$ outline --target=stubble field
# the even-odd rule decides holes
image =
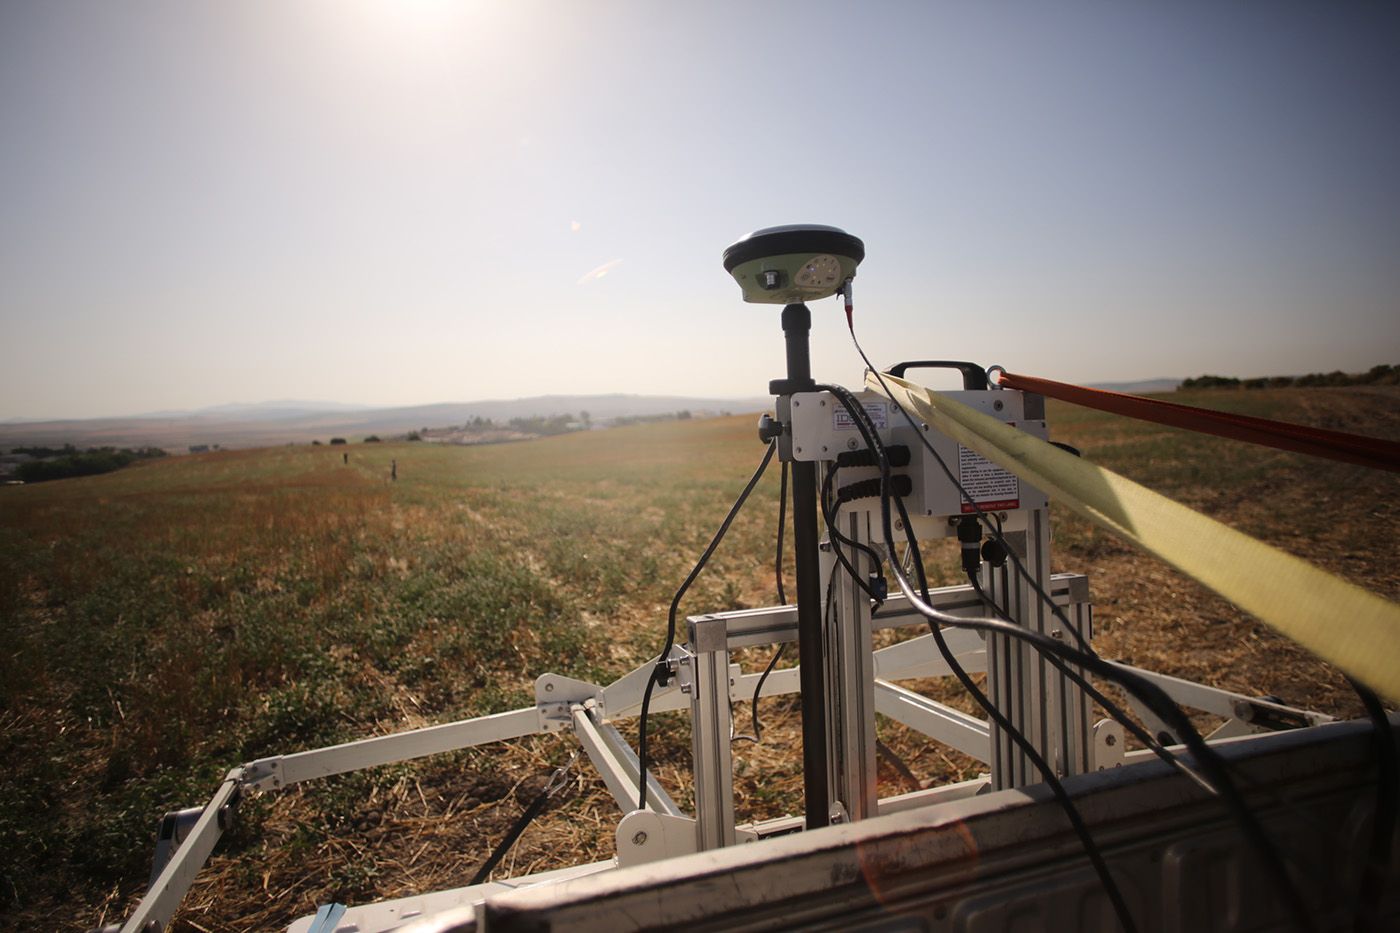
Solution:
[[[170,458],[99,477],[0,490],[0,913],[0,927],[81,929],[125,916],[143,891],[158,815],[204,802],[230,766],[256,758],[531,704],[533,678],[547,670],[606,684],[660,650],[668,601],[761,457],[752,416],[640,426],[475,449],[406,444],[343,447],[287,447]],[[248,799],[176,923],[184,930],[262,930],[282,925],[332,900],[357,902],[464,884],[547,776],[572,751],[569,739],[552,735],[324,780]],[[1079,446],[1088,457],[1393,599],[1400,595],[1400,476],[1240,445],[1051,404],[1051,437]],[[1177,574],[1069,515],[1056,512],[1055,569],[1089,573],[1101,655],[1346,717],[1360,713],[1340,674]],[[772,469],[682,608],[683,614],[772,603],[777,469]],[[1177,393],[1174,400],[1395,439],[1400,437],[1400,397],[1393,388]],[[610,857],[617,810],[600,782],[583,772],[522,838],[498,875]],[[741,820],[801,811],[798,715],[791,698],[764,701],[765,743],[734,746]],[[921,784],[973,775],[977,764],[882,722],[881,736]],[[681,716],[656,717],[651,740],[656,772],[681,805],[689,805],[689,731]],[[929,576],[954,583],[956,565],[944,559]],[[767,660],[757,653],[740,660],[750,670]],[[892,766],[881,780],[908,782]]]

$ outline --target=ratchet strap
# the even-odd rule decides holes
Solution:
[[[1037,393],[1074,404],[1125,416],[1228,438],[1400,473],[1400,443],[1381,439],[1207,409],[1105,390],[1094,389],[1041,378],[999,371],[996,382],[998,386]]]
[[[890,398],[909,414],[1006,469],[1079,514],[1152,553],[1391,700],[1400,698],[1400,606],[1122,477],[949,398],[892,376],[867,374],[867,388]]]

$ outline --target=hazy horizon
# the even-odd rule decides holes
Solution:
[[[856,285],[856,329],[872,359],[965,358],[1051,378],[1100,383],[1217,373],[1245,377],[1366,368],[1400,359],[1400,9],[1386,4],[1204,3],[1119,7],[1093,3],[674,4],[329,0],[194,5],[165,0],[101,4],[59,0],[0,5],[0,327],[0,418],[84,418],[206,408],[244,399],[348,399],[374,408],[537,395],[622,393],[723,398],[759,397],[784,366],[777,308],[744,304],[719,259],[726,245],[756,227],[795,222],[835,223],[866,241]],[[858,383],[862,369],[835,301],[814,303],[813,370],[828,381]]]

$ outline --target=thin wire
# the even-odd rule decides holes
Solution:
[[[776,440],[769,445],[758,467],[736,500],[708,546],[674,596],[669,609],[667,640],[645,687],[639,719],[639,809],[646,809],[648,761],[648,715],[654,688],[659,681],[670,676],[668,664],[670,654],[675,642],[678,610],[681,599],[706,565],[767,468],[776,450]]]

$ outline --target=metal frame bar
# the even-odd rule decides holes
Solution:
[[[122,927],[122,933],[145,933],[153,923],[158,931],[169,924],[199,872],[208,859],[224,830],[226,807],[235,803],[243,787],[244,773],[240,767],[230,771],[189,834],[179,846],[134,912]]]
[[[878,799],[876,783],[876,737],[873,648],[870,603],[864,591],[837,563],[833,558],[823,563],[826,574],[839,573],[833,595],[835,601],[834,623],[828,622],[826,688],[830,783],[832,802],[845,808],[844,819],[857,820],[875,816]],[[847,537],[861,544],[871,540],[868,513],[852,509],[839,517]],[[853,547],[847,556],[858,574],[865,578],[873,569],[867,555]],[[829,542],[828,547],[838,547],[837,542]],[[828,592],[824,579],[823,592]],[[824,613],[825,620],[833,615]]]
[[[726,643],[724,619],[708,618],[688,618],[689,643],[692,649],[690,694],[692,717],[692,753],[696,824],[696,846],[701,851],[731,845],[735,842],[731,742],[732,724],[729,653]]]
[[[990,728],[987,722],[907,689],[883,680],[875,680],[875,701],[876,711],[931,738],[985,763],[991,760]]]
[[[639,797],[639,760],[626,741],[610,723],[595,722],[596,707],[586,702],[572,707],[572,720],[575,735],[624,814],[636,809],[635,803]],[[647,776],[648,798],[647,808],[673,816],[685,816],[649,771]]]
[[[659,844],[634,844],[635,830],[629,836],[628,864],[794,831],[804,824],[800,816],[735,827],[728,751],[732,701],[749,700],[761,674],[741,674],[729,661],[730,649],[786,641],[796,637],[795,615],[788,606],[696,616],[688,619],[691,651],[677,646],[671,657],[685,661],[679,683],[654,692],[652,710],[710,709],[693,718],[706,740],[693,748],[707,776],[697,780],[697,818],[688,817],[650,773],[648,811],[632,812],[637,795],[638,762],[635,753],[610,721],[635,716],[653,663],[642,665],[605,687],[546,673],[537,682],[537,704],[533,707],[260,760],[232,770],[172,855],[123,930],[137,932],[152,922],[167,925],[223,832],[219,815],[245,789],[273,790],[310,779],[566,728],[574,733],[626,816],[618,828],[635,828],[642,817],[657,822]],[[990,760],[992,749],[989,724],[891,682],[897,680],[945,676],[950,671],[926,634],[871,652],[874,710],[978,759]],[[1255,714],[1322,724],[1332,717],[1120,664],[1159,685],[1177,702],[1240,722]],[[992,787],[988,777],[875,801],[875,812],[885,814],[972,796]],[[1052,595],[1078,625],[1090,624],[1086,580],[1082,575],[1061,574],[1052,579]],[[960,662],[969,670],[983,670],[990,651],[980,634],[954,628],[943,633]],[[969,586],[934,590],[934,604],[970,615],[983,610]],[[925,624],[893,598],[871,622],[872,629]],[[762,687],[764,698],[799,691],[800,667],[775,670]],[[1124,760],[1137,761],[1139,753],[1129,753]]]
[[[1334,717],[1328,715],[1193,682],[1117,662],[1109,662],[1113,666],[1145,678],[1160,687],[1175,703],[1230,719],[1238,719],[1248,723],[1260,711],[1271,713],[1280,718],[1305,720],[1310,726],[1335,721]]]
[[[540,715],[534,707],[518,710],[281,756],[259,759],[244,766],[249,786],[259,789],[274,789],[312,779],[535,734],[540,731]]]

